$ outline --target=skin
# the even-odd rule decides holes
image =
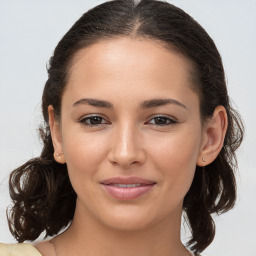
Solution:
[[[53,106],[49,106],[49,116],[51,132],[55,151],[54,157],[58,163],[67,163],[69,175],[72,185],[78,196],[74,219],[67,231],[55,238],[54,242],[58,256],[75,255],[98,256],[154,256],[184,256],[189,254],[180,241],[180,230],[183,200],[193,181],[196,165],[203,166],[212,162],[221,150],[227,126],[226,110],[221,106],[217,107],[211,119],[203,123],[200,116],[198,95],[192,88],[189,72],[189,61],[178,53],[168,50],[155,41],[151,40],[123,37],[103,41],[81,50],[77,53],[69,73],[70,77],[62,99],[61,114],[60,119],[55,119]],[[137,176],[155,181],[156,185],[150,192],[134,200],[124,201],[113,198],[102,189],[100,181],[117,176]],[[144,109],[140,107],[140,103],[153,99],[172,99],[174,102],[160,106]],[[79,100],[89,98],[107,101],[112,104],[113,108],[94,107]],[[84,119],[93,114],[102,117],[98,125],[89,126],[91,119]],[[44,246],[37,246],[43,255],[56,255],[53,251],[47,251],[47,242]],[[164,116],[159,123],[158,115]]]

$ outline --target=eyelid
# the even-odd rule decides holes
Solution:
[[[173,117],[175,116],[171,116],[164,114],[157,114],[152,116],[151,115],[151,119],[158,117],[161,117],[170,119],[174,121],[178,121],[177,118]]]

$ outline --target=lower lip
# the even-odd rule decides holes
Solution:
[[[128,187],[122,188],[124,187],[119,187],[111,185],[108,185],[102,184],[107,192],[112,196],[118,199],[125,200],[133,200],[147,193],[153,188],[155,184],[150,185],[146,185],[137,187]]]

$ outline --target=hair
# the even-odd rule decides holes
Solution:
[[[53,236],[71,223],[74,214],[77,196],[73,189],[69,179],[66,164],[59,164],[53,158],[54,150],[49,127],[48,106],[53,105],[56,117],[61,115],[61,101],[68,79],[69,70],[75,55],[79,50],[101,41],[123,37],[141,38],[158,41],[172,50],[182,54],[193,65],[193,74],[194,86],[200,98],[200,112],[202,120],[206,120],[212,116],[216,107],[220,105],[224,106],[227,112],[228,120],[228,127],[223,147],[215,160],[204,168],[197,166],[192,184],[184,199],[183,212],[191,231],[191,237],[187,244],[194,253],[200,253],[213,241],[215,233],[215,226],[211,215],[224,213],[234,207],[236,199],[236,186],[235,173],[237,169],[237,164],[235,152],[240,145],[243,138],[243,125],[238,114],[231,106],[227,91],[223,66],[221,57],[213,41],[207,33],[195,20],[182,10],[167,2],[154,0],[112,0],[99,5],[86,12],[70,29],[59,42],[49,62],[48,71],[48,76],[42,96],[42,111],[44,123],[39,130],[44,145],[40,156],[32,159],[16,169],[10,174],[9,187],[13,205],[8,214],[9,227],[12,234],[19,242],[36,240],[43,232],[46,236]]]

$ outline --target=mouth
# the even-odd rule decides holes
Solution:
[[[139,177],[133,176],[128,176],[130,177],[124,176],[117,176],[119,177],[115,177],[107,179],[102,181],[101,184],[108,185],[115,185],[113,184],[122,185],[151,185],[156,183],[155,181]]]
[[[152,184],[104,184],[108,186],[113,186],[123,188],[131,188],[135,187],[148,186]]]
[[[124,200],[133,200],[138,198],[146,194],[152,190],[152,189],[156,184],[156,182],[151,180],[145,179],[138,177],[115,177],[110,179],[104,180],[101,184],[106,192],[111,196],[117,199]]]

